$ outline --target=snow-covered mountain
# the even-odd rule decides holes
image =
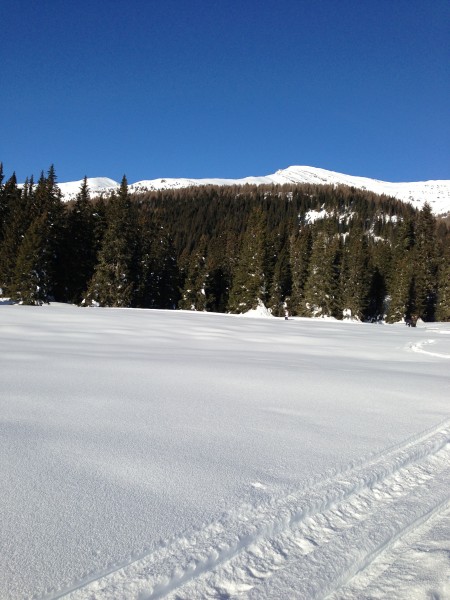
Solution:
[[[347,175],[336,172],[318,168],[305,166],[291,166],[270,175],[237,179],[223,179],[213,178],[199,179],[177,178],[165,178],[139,181],[129,186],[130,192],[137,192],[168,189],[177,189],[195,186],[216,185],[220,186],[233,185],[289,184],[306,183],[318,185],[346,185],[394,197],[402,201],[410,203],[417,208],[421,208],[426,201],[430,204],[434,214],[439,215],[450,213],[450,180],[444,180],[392,183],[369,178]],[[109,193],[118,188],[119,184],[110,178],[88,178],[89,188],[93,197],[102,193]],[[58,184],[66,201],[73,199],[80,188],[82,181]]]
[[[87,179],[90,192],[93,197],[101,194],[102,193],[108,193],[118,188],[119,184],[115,180],[105,177],[100,177],[96,178],[89,178]],[[83,180],[61,183],[57,183],[63,195],[63,199],[67,201],[74,199],[76,195],[80,190]]]

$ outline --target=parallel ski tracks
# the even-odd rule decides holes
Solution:
[[[445,422],[402,445],[398,445],[358,466],[354,466],[311,488],[280,498],[274,498],[259,506],[246,505],[199,530],[175,539],[146,556],[115,570],[92,577],[91,581],[81,582],[46,597],[55,599],[66,596],[72,600],[134,598],[139,600],[213,598],[277,598],[277,590],[292,590],[291,598],[323,598],[347,582],[359,571],[367,568],[376,556],[402,536],[416,528],[448,505],[450,498],[450,420]]]

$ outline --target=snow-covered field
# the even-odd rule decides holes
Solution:
[[[450,598],[450,324],[430,324],[419,328],[297,319],[251,318],[224,315],[121,309],[85,309],[60,305],[32,307],[1,305],[0,310],[0,467],[0,597],[4,600],[29,598],[114,599],[273,598],[277,599]]]

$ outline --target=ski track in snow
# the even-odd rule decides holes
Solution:
[[[409,347],[412,351],[440,358],[450,359],[450,354],[439,353],[437,352],[432,352],[426,349],[427,346],[436,344],[436,339],[426,339],[428,340],[423,340],[419,342],[410,343]],[[442,334],[447,334],[447,331],[441,331],[437,330],[436,332]]]
[[[309,489],[300,490],[287,496],[273,497],[258,506],[246,505],[199,530],[175,539],[148,555],[108,573],[98,574],[96,580],[79,582],[72,587],[46,597],[54,599],[66,596],[71,600],[126,598],[186,600],[197,598],[277,598],[277,590],[292,590],[292,598],[322,598],[335,593],[358,573],[369,568],[377,556],[448,508],[450,497],[450,419],[431,430],[389,449],[360,465],[351,465],[348,469]]]
[[[129,552],[116,552],[104,527],[98,527],[99,537],[108,551],[93,565],[89,555],[84,570],[72,568],[66,578],[58,574],[59,563],[51,563],[46,556],[47,549],[52,547],[52,537],[39,537],[39,522],[34,511],[30,511],[29,524],[36,518],[36,526],[24,531],[25,548],[29,549],[28,538],[36,537],[35,549],[45,557],[44,567],[48,569],[47,585],[39,587],[40,592],[7,597],[83,600],[131,599],[140,600],[155,600],[159,598],[178,600],[241,598],[298,598],[304,600],[329,597],[333,600],[371,598],[413,600],[427,597],[442,600],[450,597],[450,579],[442,585],[431,585],[423,595],[399,595],[395,578],[401,565],[415,577],[416,587],[421,586],[426,578],[414,573],[415,563],[426,564],[426,569],[438,579],[448,574],[450,527],[450,418],[436,425],[437,414],[448,417],[447,405],[441,411],[438,403],[422,407],[428,388],[419,384],[426,377],[437,375],[438,382],[431,398],[446,398],[444,387],[448,382],[447,355],[427,351],[432,343],[437,343],[433,349],[448,351],[440,334],[450,334],[443,323],[409,330],[403,326],[386,328],[392,348],[385,341],[383,328],[366,329],[362,324],[353,326],[350,340],[358,344],[360,337],[370,331],[370,349],[365,338],[361,346],[371,361],[390,349],[389,358],[398,358],[399,365],[393,364],[394,373],[400,372],[399,377],[386,384],[385,396],[403,418],[407,418],[409,404],[395,403],[396,396],[410,394],[419,381],[415,419],[423,414],[434,427],[410,438],[408,433],[387,437],[383,422],[387,413],[382,403],[365,421],[374,430],[383,425],[378,446],[363,444],[367,452],[347,453],[348,458],[327,470],[327,458],[312,475],[313,479],[292,478],[296,487],[271,487],[270,479],[264,479],[258,470],[247,470],[242,485],[254,490],[236,498],[224,491],[220,498],[228,512],[202,513],[194,522],[197,526],[183,524],[171,530],[168,523],[154,536],[148,527],[154,514],[142,502],[133,513],[125,497],[121,536],[130,531],[141,533],[139,545],[130,537]],[[313,335],[310,321],[300,321],[284,334],[283,343],[298,343],[296,326],[302,326],[300,342],[304,348],[304,353],[293,353],[293,369],[299,369],[299,363],[329,335],[335,345],[331,347],[342,349],[343,361],[325,363],[335,368],[333,372],[350,371],[348,386],[341,392],[343,405],[349,390],[352,395],[352,409],[362,403],[361,412],[366,416],[367,407],[372,407],[372,398],[365,399],[367,366],[364,362],[354,365],[347,363],[346,357],[355,355],[327,331],[333,331],[335,324],[317,323]],[[128,328],[134,331],[141,315],[146,316],[145,345],[139,346],[139,336],[131,337],[134,352],[136,346],[147,351],[145,364],[147,369],[153,343],[160,353],[159,343],[175,328],[168,328],[169,319],[181,324],[183,314],[169,314],[156,329],[158,313],[141,313],[129,311],[77,312],[70,309],[71,318],[77,316],[82,326],[95,324],[99,331],[114,331],[114,336],[107,338],[107,342],[122,343]],[[217,338],[221,334],[227,342],[225,333],[210,315],[198,315],[185,337],[176,337],[162,349],[166,352],[182,342],[191,350],[196,347],[189,340]],[[256,359],[253,346],[266,340],[276,322],[266,321],[263,327],[247,320],[239,339],[249,344],[248,365],[254,359],[268,364],[269,355],[262,353]],[[332,411],[333,427],[323,428],[326,456],[331,458],[328,436],[337,428],[339,439],[353,446],[358,442],[352,424],[359,421],[355,418],[347,427],[336,428],[343,413]],[[80,527],[73,554],[64,552],[67,538],[63,527],[60,541],[55,535],[56,548],[62,555],[61,564],[71,566],[89,533],[87,528]],[[18,574],[29,571],[35,577],[39,571],[33,564],[34,556],[27,550],[22,561],[16,561],[12,550],[10,563]],[[25,343],[35,338],[41,343],[53,335],[40,323],[26,332]],[[282,447],[280,454],[286,454],[293,447],[298,456],[303,452],[308,456],[311,446],[291,443]],[[59,351],[66,337],[74,345],[74,329],[69,329],[50,343]],[[17,335],[18,325],[13,319],[2,328],[5,337],[9,327]],[[278,413],[284,410],[288,416],[296,404],[276,405]],[[364,376],[363,385],[353,380],[353,371],[359,368]],[[121,403],[112,403],[108,411],[118,411],[114,424],[124,414],[118,410]],[[380,359],[379,372],[390,378],[385,359]],[[18,510],[13,513],[13,523],[22,524],[24,515]],[[430,532],[436,523],[443,534],[440,541]],[[246,458],[236,460],[236,474],[244,468]],[[146,488],[137,488],[137,498],[145,500]],[[66,309],[58,308],[58,313],[67,325]],[[194,490],[188,485],[189,493],[178,502],[189,501]],[[425,548],[414,553],[410,540]],[[162,485],[166,486],[170,476],[165,467]],[[11,469],[11,495],[15,493],[14,473]],[[247,411],[244,422],[252,421],[254,411]],[[87,488],[95,501],[97,485]],[[376,578],[381,569],[389,571],[388,577]],[[201,351],[194,355],[195,360],[201,359],[205,350],[201,345]],[[141,422],[133,418],[127,423],[135,428]],[[386,447],[388,439],[401,441],[394,446]],[[116,528],[115,513],[111,511],[111,527]],[[268,462],[275,472],[277,467],[270,454]],[[372,386],[378,391],[378,378],[371,378]],[[333,407],[331,403],[322,405],[326,414]],[[22,356],[22,347],[17,343],[16,356]],[[37,391],[50,389],[46,380],[46,386],[38,385]],[[287,351],[284,366],[291,361],[291,354]],[[205,327],[198,326],[204,319],[212,321]],[[214,470],[209,485],[219,478]],[[293,469],[294,475],[301,473],[302,465]],[[27,345],[31,363],[36,358]],[[380,590],[390,587],[391,592],[380,595]],[[96,463],[103,469],[110,459],[108,454],[108,461]],[[72,420],[62,420],[68,427],[72,428]],[[79,505],[75,502],[72,509],[76,516]],[[372,585],[369,594],[365,594],[368,582]],[[155,337],[147,341],[150,328]],[[60,452],[63,447],[61,443],[53,446]],[[330,445],[338,450],[345,444]],[[89,360],[97,356],[93,348]],[[280,388],[270,388],[275,396]],[[187,445],[196,437],[186,437]],[[75,485],[83,485],[83,480],[75,480]],[[232,344],[226,349],[235,351],[236,346]],[[45,307],[38,315],[46,317]],[[317,354],[317,362],[321,360],[324,354]],[[134,479],[126,477],[125,486]],[[44,485],[52,480],[44,476]],[[190,484],[191,471],[185,479]],[[44,424],[48,417],[43,409]],[[145,515],[149,516],[147,521],[139,519]],[[377,447],[377,453],[367,453]],[[34,406],[35,397],[33,388],[32,401]],[[116,357],[113,351],[107,358]],[[324,369],[316,371],[324,376]],[[96,426],[94,434],[98,431],[98,416]],[[280,437],[276,428],[277,444]],[[4,586],[3,593],[11,592]],[[31,471],[24,469],[25,477]],[[165,538],[157,545],[161,535]],[[104,341],[99,347],[104,351]],[[117,440],[113,430],[112,440]],[[227,317],[227,321],[238,321]]]

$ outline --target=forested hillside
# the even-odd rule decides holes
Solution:
[[[63,204],[53,167],[35,183],[32,178],[19,188],[14,174],[6,180],[0,169],[0,285],[3,296],[27,304],[41,304],[52,300],[105,306],[203,310],[240,313],[264,303],[276,315],[283,315],[286,307],[291,315],[349,317],[372,321],[385,318],[389,322],[417,316],[427,321],[450,320],[450,239],[448,223],[436,220],[427,204],[420,212],[397,200],[346,186],[283,185],[188,188],[130,195],[125,176],[117,194],[91,201],[86,179],[73,203]]]

